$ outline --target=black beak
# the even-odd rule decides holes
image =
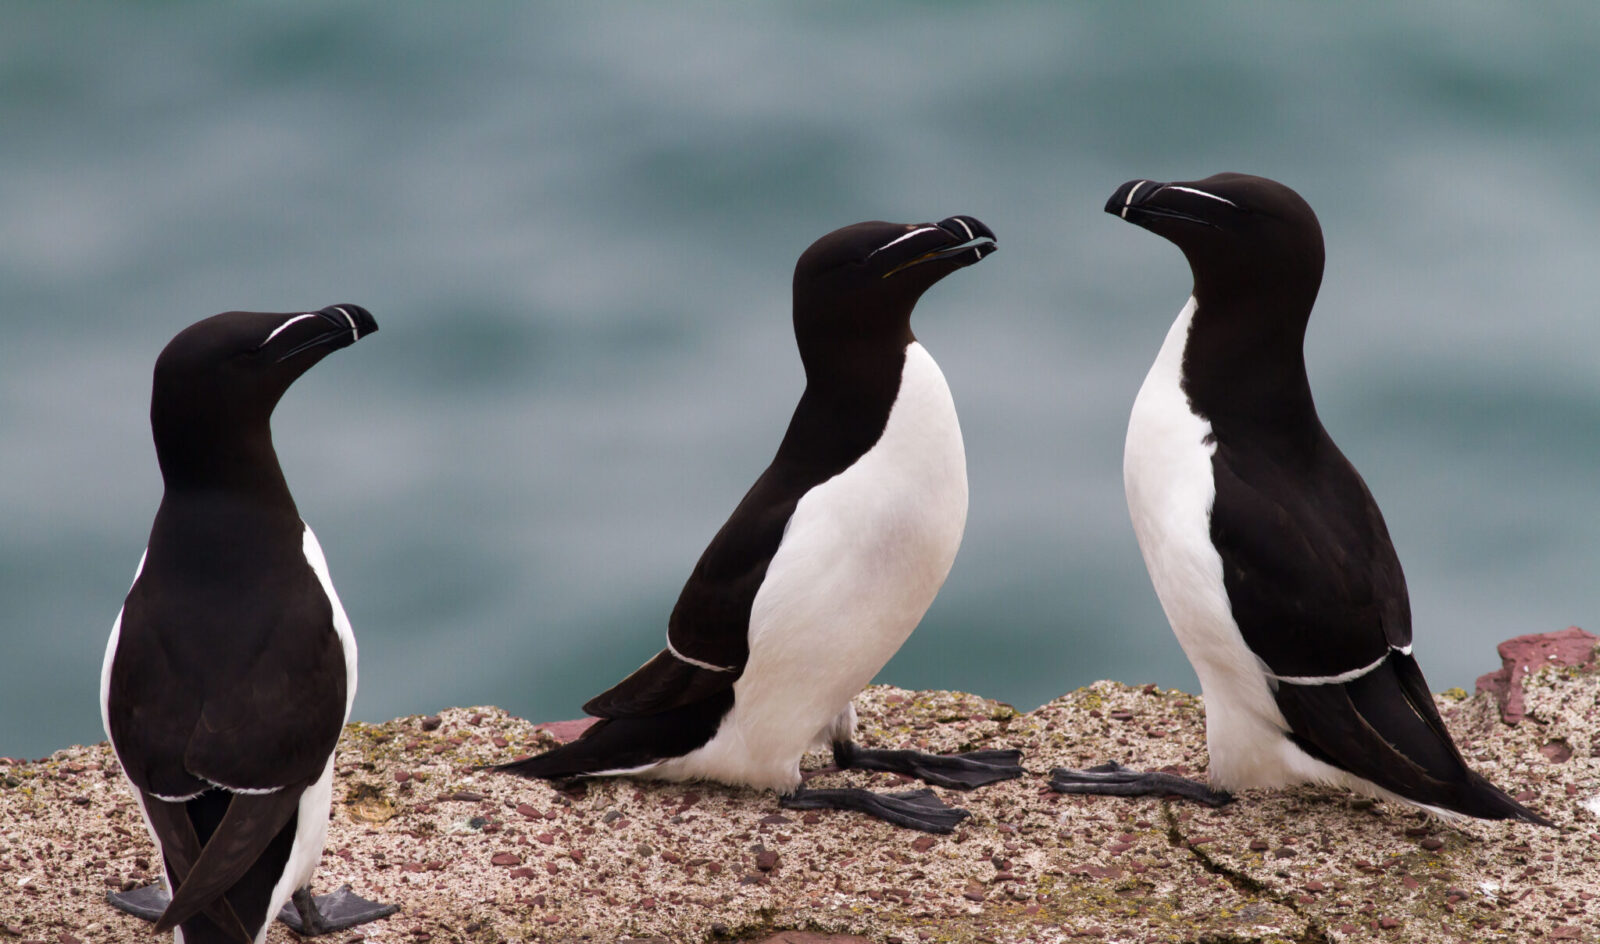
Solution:
[[[1132,223],[1147,227],[1158,220],[1173,219],[1217,228],[1216,223],[1184,208],[1175,197],[1218,200],[1222,198],[1201,194],[1186,186],[1179,188],[1175,185],[1143,179],[1135,179],[1124,183],[1115,190],[1105,205],[1105,211]]]
[[[886,272],[883,279],[910,267],[929,262],[950,259],[956,260],[957,268],[974,264],[997,250],[996,235],[982,222],[971,216],[952,216],[935,225],[950,238]]]
[[[296,321],[314,315],[323,329],[315,335],[303,340],[275,359],[281,362],[312,348],[321,347],[337,349],[349,346],[361,338],[378,330],[378,326],[372,314],[363,307],[351,304],[330,305],[317,311],[296,317]]]

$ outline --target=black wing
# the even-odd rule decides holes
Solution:
[[[1412,800],[1484,818],[1512,818],[1544,822],[1468,768],[1445,727],[1411,650],[1410,609],[1403,573],[1378,507],[1358,473],[1320,428],[1313,448],[1289,460],[1294,451],[1247,450],[1220,445],[1212,460],[1217,491],[1210,529],[1224,566],[1224,580],[1235,620],[1249,648],[1270,672],[1274,699],[1290,727],[1292,739],[1310,755]]]
[[[110,734],[130,779],[139,788],[167,797],[189,796],[214,784],[259,791],[317,779],[335,748],[344,720],[347,680],[343,649],[334,626],[331,604],[301,551],[299,533],[274,561],[271,550],[254,555],[215,553],[199,565],[180,556],[162,533],[160,515],[143,571],[126,597],[108,691]]]
[[[668,628],[669,649],[664,650],[617,685],[586,703],[583,710],[602,719],[575,741],[534,757],[493,768],[522,776],[555,779],[636,768],[688,753],[709,741],[733,703],[733,688],[748,659],[748,622],[755,595],[782,540],[786,524],[803,491],[783,488],[780,464],[776,462],[758,480],[702,554],[673,611]]]
[[[583,710],[602,719],[574,743],[507,767],[529,776],[559,776],[635,766],[684,753],[709,739],[733,702],[732,689],[747,662],[749,623],[753,602],[799,501],[808,491],[850,467],[878,441],[899,390],[900,369],[876,370],[869,382],[853,385],[847,395],[807,385],[776,455],[704,551],[682,591],[668,623],[668,648],[609,690],[589,701]]]
[[[1378,508],[1357,472],[1323,432],[1318,445],[1296,456],[1288,450],[1236,448],[1223,437],[1212,460],[1216,491],[1210,533],[1223,561],[1225,584],[1236,622],[1248,646],[1279,677],[1330,677],[1358,670],[1411,643],[1410,609],[1403,572]]]
[[[687,581],[668,621],[668,648],[612,688],[584,705],[585,712],[606,719],[644,716],[679,708],[717,695],[730,688],[743,672],[748,655],[749,620],[753,602],[784,534],[787,523],[805,489],[786,485],[781,465],[775,462],[756,482],[706,548]]]

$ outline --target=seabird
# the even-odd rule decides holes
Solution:
[[[1275,181],[1235,173],[1189,182],[1128,181],[1116,190],[1104,209],[1174,242],[1189,260],[1195,284],[1137,395],[1126,436],[1124,484],[1136,537],[1167,618],[1200,679],[1205,701],[1211,789],[1180,777],[1137,773],[1112,763],[1086,771],[1054,770],[1051,785],[1062,792],[1126,795],[1178,793],[1218,805],[1231,799],[1224,791],[1319,782],[1417,806],[1447,818],[1463,816],[1550,824],[1469,768],[1446,730],[1413,653],[1410,605],[1401,566],[1375,500],[1318,420],[1305,369],[1303,338],[1325,266],[1322,232],[1313,210],[1295,191]]]
[[[977,262],[996,249],[992,231],[972,217],[955,216],[936,224],[858,223],[823,236],[800,257],[793,278],[793,323],[807,384],[776,456],[705,549],[671,613],[665,649],[618,685],[588,702],[583,710],[600,718],[580,739],[546,753],[496,768],[525,776],[553,779],[623,775],[671,780],[703,779],[778,791],[783,807],[855,809],[910,828],[948,833],[967,811],[946,807],[929,789],[881,795],[862,789],[801,789],[800,757],[808,749],[830,745],[837,767],[899,772],[939,786],[966,789],[1021,775],[1018,751],[982,751],[952,756],[857,747],[852,700],[900,647],[933,601],[953,562],[964,530],[968,499],[964,449],[953,401],[940,369],[911,331],[910,314],[923,292],[950,273]]]
[[[327,933],[395,913],[399,907],[368,902],[346,888],[314,899],[308,887],[323,850],[329,818],[334,750],[356,690],[356,643],[316,537],[299,516],[273,449],[269,416],[290,384],[329,353],[378,330],[372,315],[357,305],[335,305],[308,313],[227,312],[200,321],[174,336],[155,365],[150,417],[164,488],[146,550],[108,641],[101,682],[102,718],[111,743],[162,858],[167,891],[156,885],[108,896],[113,905],[175,932],[180,944],[263,942],[274,914],[303,934]]]

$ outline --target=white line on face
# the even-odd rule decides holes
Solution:
[[[1197,189],[1183,186],[1173,185],[1167,185],[1164,189],[1170,189],[1203,197],[1218,201],[1230,206],[1237,208],[1238,205],[1232,201],[1220,196]]]
[[[311,312],[298,315],[286,321],[273,330],[261,344],[263,347],[270,342],[281,332],[292,325],[305,319],[318,316],[316,312]]]
[[[941,231],[936,226],[924,226],[910,231],[878,248],[868,255],[868,259],[877,254],[905,240],[913,237],[923,232]]]

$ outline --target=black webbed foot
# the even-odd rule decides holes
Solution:
[[[1175,795],[1213,807],[1220,807],[1232,802],[1235,797],[1224,791],[1216,791],[1197,781],[1165,773],[1134,771],[1115,762],[1110,762],[1083,770],[1057,768],[1051,771],[1050,787],[1060,793],[1105,795],[1129,797],[1150,795],[1159,796]]]
[[[106,896],[108,903],[119,910],[151,922],[158,921],[171,900],[161,883],[157,882],[124,892],[109,892]]]
[[[937,833],[949,833],[970,814],[967,810],[947,806],[930,790],[925,788],[897,793],[879,794],[863,789],[798,789],[793,793],[780,797],[780,806],[787,809],[837,809],[861,812],[902,827]]]
[[[293,892],[290,903],[285,903],[277,917],[292,930],[304,936],[315,936],[349,928],[395,914],[401,907],[396,904],[382,904],[364,899],[352,891],[348,883],[329,895],[313,897],[307,887]]]
[[[958,789],[970,789],[1023,776],[1024,771],[1020,764],[1021,752],[1016,750],[986,750],[954,755],[938,755],[909,750],[862,749],[850,741],[835,742],[832,747],[835,764],[842,769],[861,769],[903,774],[937,786]]]

